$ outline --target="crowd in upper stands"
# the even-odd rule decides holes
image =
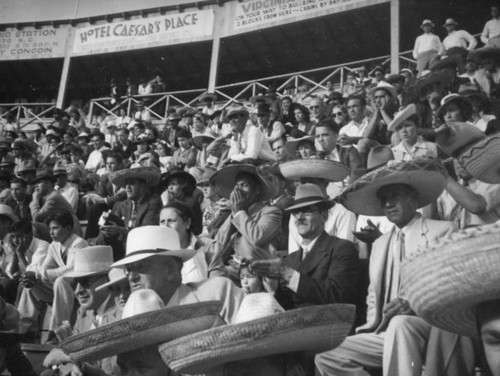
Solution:
[[[162,309],[207,300],[222,301],[221,318],[232,325],[245,294],[269,293],[284,310],[337,303],[356,305],[356,316],[351,333],[339,347],[297,361],[292,368],[283,365],[276,374],[366,375],[377,367],[386,375],[421,375],[423,366],[427,375],[472,375],[478,365],[500,376],[500,368],[483,340],[487,363],[482,364],[474,338],[446,331],[421,317],[404,284],[406,263],[432,244],[458,231],[500,221],[500,184],[489,178],[499,166],[493,150],[473,163],[464,157],[472,144],[487,148],[496,142],[500,128],[500,12],[496,4],[479,41],[448,17],[443,26],[449,35],[442,41],[433,31],[437,26],[430,20],[424,20],[412,54],[417,63],[391,75],[384,66],[350,68],[341,87],[328,80],[324,89],[302,82],[297,89],[291,82],[278,91],[271,88],[241,102],[223,103],[216,93],[204,92],[197,105],[167,108],[167,123],[159,125],[152,113],[160,106],[142,95],[165,91],[160,74],[136,88],[129,81],[124,91],[112,80],[109,109],[119,103],[123,95],[134,98],[134,106],[91,117],[76,106],[55,110],[51,125],[36,124],[24,129],[12,116],[0,125],[0,293],[4,320],[16,306],[18,340],[2,344],[8,353],[5,363],[12,375],[35,374],[19,353],[18,341],[57,344],[76,333],[90,332],[120,319],[130,293],[149,288]],[[76,363],[73,374],[134,374],[134,353],[120,357],[117,361]],[[160,372],[169,372],[153,346]],[[477,164],[490,166],[480,175]],[[65,358],[49,365],[72,362]],[[498,290],[489,300],[499,299]],[[500,317],[498,304],[493,317]]]

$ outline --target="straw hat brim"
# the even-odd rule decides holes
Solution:
[[[476,313],[476,308],[478,304],[500,298],[500,254],[499,250],[500,238],[500,223],[470,228],[437,241],[404,262],[402,268],[402,282],[405,287],[405,294],[416,313],[432,325],[448,331],[471,337],[477,336]]]
[[[202,134],[203,135],[198,135],[193,137],[192,140],[193,145],[199,150],[201,150],[204,142],[209,143],[213,142],[216,138],[214,137],[215,136]]]
[[[439,107],[436,111],[436,117],[441,118],[444,116],[444,113],[446,109],[450,104],[455,103],[461,109],[472,111],[472,105],[470,101],[470,100],[463,96],[458,96],[451,99]]]
[[[185,305],[148,312],[118,321],[87,332],[71,336],[60,344],[60,348],[75,362],[98,360],[118,354],[169,341],[190,334],[218,326],[224,324],[218,315],[221,308],[221,302],[214,301]]]
[[[398,126],[410,117],[415,114],[416,114],[416,108],[415,104],[412,103],[405,108],[397,114],[388,126],[388,131],[392,131],[391,132],[395,131],[396,127]]]
[[[314,142],[315,138],[316,137],[309,135],[303,137],[294,139],[290,139],[286,142],[285,146],[286,152],[287,150],[288,155],[294,158],[297,156],[297,152],[299,144],[303,141],[307,141],[313,144],[314,147],[315,140]]]
[[[393,98],[397,98],[397,93],[395,89],[395,88],[387,86],[376,86],[372,88],[367,92],[368,97],[373,97],[374,93],[379,90],[382,90],[388,92],[392,97]]]
[[[469,148],[457,157],[457,158],[465,167],[468,172],[477,179],[484,182],[492,184],[500,184],[500,166],[498,162],[500,159],[500,135],[494,135],[483,139],[475,143]]]
[[[147,251],[126,256],[122,259],[112,264],[111,267],[122,267],[128,264],[132,263],[154,256],[164,256],[175,257],[180,258],[183,262],[188,260],[192,258],[196,254],[196,250],[190,249],[183,249],[179,250],[167,250],[159,252],[153,252],[155,251],[147,252]]]
[[[229,362],[300,351],[306,351],[315,353],[332,349],[341,344],[351,329],[355,315],[355,306],[346,304],[331,304],[298,309],[239,324],[223,326],[197,333],[160,345],[159,350],[163,360],[168,366],[176,372],[195,374],[203,373],[215,367]]]
[[[321,199],[323,200],[318,200],[304,201],[299,203],[295,203],[285,209],[285,211],[290,212],[297,209],[314,205],[319,205],[327,209],[329,209],[335,205],[333,201],[325,199]]]
[[[281,172],[284,177],[291,180],[299,180],[302,178],[319,178],[334,182],[342,181],[349,175],[350,171],[348,167],[341,163],[335,161],[310,158],[312,159],[299,159],[282,163],[279,166]]]
[[[186,179],[188,183],[192,186],[196,186],[197,182],[196,183],[196,178],[191,174],[185,171],[178,171],[169,175],[166,179],[166,185],[168,186],[170,181],[175,178],[177,177],[181,178]]]
[[[111,173],[111,182],[119,187],[125,187],[125,180],[131,178],[140,179],[145,181],[148,187],[151,187],[156,185],[160,182],[161,172],[159,168],[153,167],[142,167],[140,168],[124,169]]]
[[[262,185],[262,201],[266,201],[272,198],[274,190],[270,187],[268,182],[260,175],[256,166],[245,164],[236,164],[227,166],[218,171],[212,176],[211,181],[218,189],[221,195],[226,198],[229,198],[234,188],[236,176],[240,173],[248,173],[256,177]]]
[[[412,187],[418,192],[417,205],[419,209],[433,202],[440,196],[444,189],[446,184],[446,171],[443,166],[433,160],[423,159],[419,160],[415,160],[386,165],[364,175],[352,183],[342,192],[341,199],[342,204],[348,209],[356,213],[371,216],[383,216],[384,214],[377,195],[378,191],[385,186],[395,184],[404,184]]]
[[[95,288],[97,289],[94,290],[99,291],[107,288],[118,284],[124,281],[128,281],[128,277],[124,275],[124,276],[121,277],[116,279],[111,280]]]
[[[81,271],[77,271],[73,270],[66,273],[64,275],[65,278],[77,278],[90,276],[105,275],[107,274],[111,266],[109,264],[106,268],[106,270],[96,272],[94,271],[89,271],[85,272]]]

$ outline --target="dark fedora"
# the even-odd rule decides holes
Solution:
[[[49,170],[45,168],[41,168],[36,171],[36,175],[34,181],[33,179],[33,183],[37,183],[43,180],[47,180],[53,182],[55,182],[56,178],[55,177],[50,170]]]
[[[334,202],[326,198],[325,197],[318,186],[310,183],[306,183],[301,185],[297,187],[295,196],[294,201],[292,205],[285,209],[287,212],[291,212],[301,208],[308,207],[314,205],[319,206],[327,210],[333,206]]]

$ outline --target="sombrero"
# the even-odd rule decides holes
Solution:
[[[500,60],[500,48],[494,47],[483,47],[470,51],[468,54],[467,58],[477,63],[481,63],[481,60],[484,58],[490,57],[497,60]]]
[[[339,162],[329,160],[317,159],[299,159],[283,163],[279,165],[280,170],[284,177],[291,180],[299,180],[302,178],[321,178],[333,182],[342,181],[348,176],[350,171],[348,167]]]
[[[110,174],[111,182],[119,187],[125,187],[125,179],[133,178],[140,179],[145,181],[147,186],[150,187],[154,186],[158,184],[160,180],[161,172],[159,168],[155,167],[139,167],[137,168],[125,169],[119,170]]]
[[[118,354],[169,341],[186,335],[217,326],[223,323],[218,314],[221,308],[221,302],[215,301],[204,302],[161,309],[126,318],[90,331],[72,336],[61,343],[60,348],[75,362],[98,360]]]
[[[307,135],[299,138],[291,138],[286,142],[285,146],[286,152],[287,150],[288,155],[294,158],[297,156],[297,152],[299,144],[303,141],[307,141],[311,143],[314,148],[315,144],[315,136],[311,135]]]
[[[204,92],[199,98],[199,102],[203,102],[208,99],[214,102],[216,101],[218,97],[217,94],[208,92]]]
[[[444,87],[448,86],[452,81],[454,77],[450,75],[445,73],[432,72],[418,79],[415,85],[415,92],[420,96],[422,96],[422,92],[424,88],[428,87],[429,85],[437,83]]]
[[[373,97],[375,92],[379,90],[382,90],[389,94],[393,99],[397,97],[397,93],[393,85],[390,84],[384,81],[380,81],[377,85],[371,88],[367,93],[368,97]]]
[[[203,373],[225,363],[248,359],[301,351],[316,353],[332,349],[341,344],[351,329],[355,314],[355,306],[346,304],[329,304],[297,309],[238,324],[228,325],[185,336],[159,346],[159,351],[164,362],[176,372],[195,374]]]
[[[371,216],[384,216],[377,194],[378,191],[385,186],[395,184],[403,184],[413,187],[418,193],[418,209],[431,203],[438,198],[444,189],[446,184],[446,171],[442,165],[436,160],[422,159],[415,159],[415,160],[386,165],[364,175],[349,185],[342,193],[340,198],[343,205],[348,209],[356,213]]]
[[[446,127],[441,128],[436,134],[435,140],[439,147],[447,154],[455,157],[459,155],[470,146],[474,143],[487,137],[479,129],[468,123],[456,122],[449,122]]]
[[[261,201],[266,201],[274,197],[277,188],[271,184],[271,180],[268,176],[269,172],[266,171],[253,165],[245,164],[236,164],[227,166],[217,171],[211,178],[212,184],[216,185],[222,197],[229,198],[235,184],[236,176],[240,173],[247,173],[256,177],[260,182],[263,190],[261,198]]]
[[[457,156],[457,158],[470,174],[477,179],[484,182],[492,184],[500,184],[500,135],[492,135],[474,143],[467,149]]]
[[[187,106],[183,106],[185,107],[182,107],[177,110],[177,114],[182,117],[191,116],[192,116],[195,114],[195,110],[192,108]]]
[[[192,138],[192,142],[195,147],[199,150],[203,149],[202,148],[203,143],[207,143],[209,144],[215,140],[216,139],[215,135],[214,135],[210,133],[206,133],[204,134],[200,134]]]
[[[413,102],[403,109],[396,114],[393,119],[389,124],[388,127],[388,131],[392,131],[391,132],[395,131],[396,127],[413,115],[416,114],[416,106]]]
[[[431,243],[426,249],[422,249],[413,257],[404,262],[402,268],[402,282],[405,290],[405,294],[413,310],[432,325],[446,330],[470,337],[477,337],[476,314],[476,307],[481,303],[493,300],[500,299],[500,231],[500,223],[470,228]]]

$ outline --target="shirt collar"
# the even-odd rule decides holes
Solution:
[[[304,254],[305,254],[309,253],[315,244],[318,239],[321,235],[321,233],[316,237],[311,241],[311,242],[306,245],[302,243],[301,246],[303,250]]]

